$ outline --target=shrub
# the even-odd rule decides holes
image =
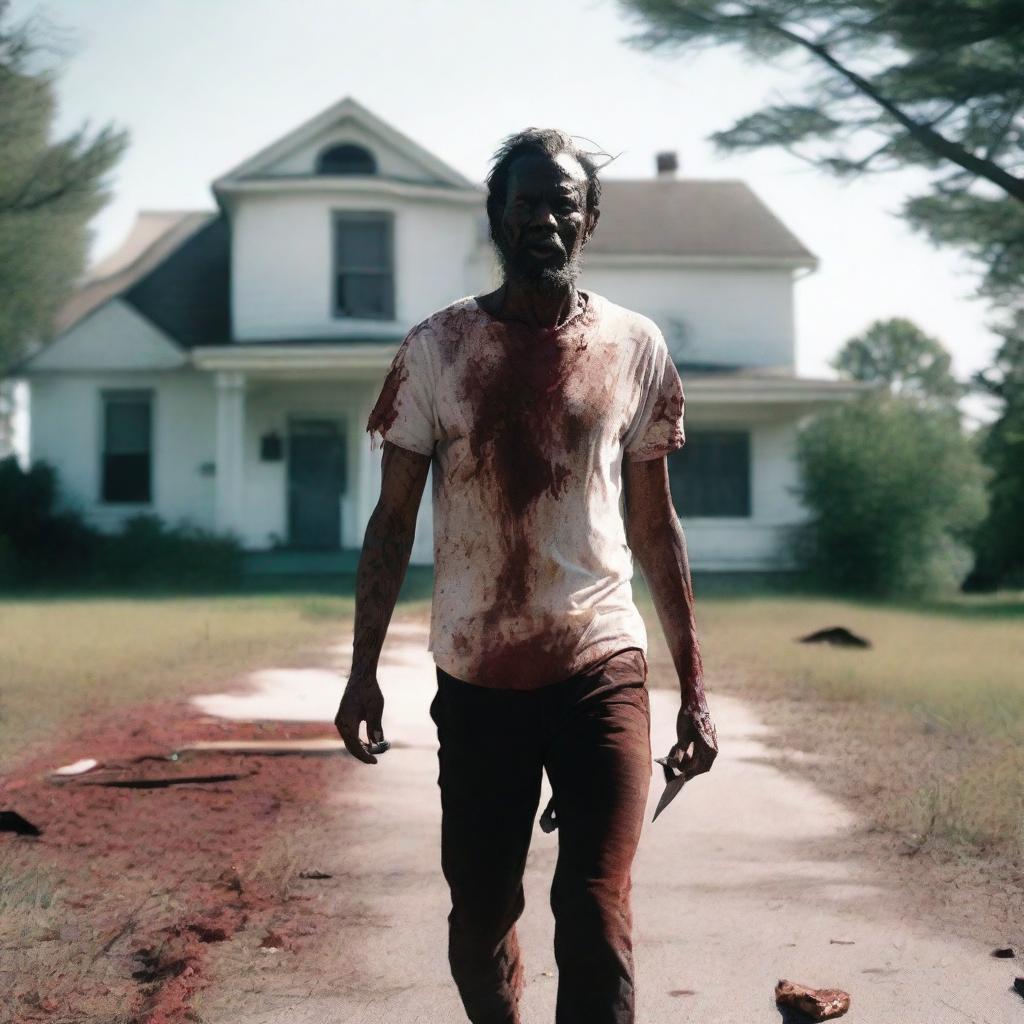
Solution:
[[[973,381],[980,389],[998,402],[998,417],[978,434],[980,455],[992,472],[988,484],[989,514],[976,533],[975,542],[977,561],[971,581],[979,590],[999,586],[1024,587],[1024,424],[1024,306],[1012,311],[1008,320],[992,328],[1002,339],[991,367],[974,374]]]
[[[237,580],[241,572],[242,551],[236,539],[184,523],[169,528],[156,514],[138,514],[125,521],[120,532],[101,539],[96,573],[101,581],[126,586],[192,588],[229,584]]]
[[[74,511],[56,511],[57,482],[55,470],[44,461],[24,471],[16,458],[11,456],[0,460],[0,583],[17,585],[33,582],[61,582],[83,577],[89,573],[96,552],[97,535]]]
[[[139,514],[126,520],[117,534],[103,535],[87,524],[77,512],[56,509],[59,490],[55,469],[42,461],[24,471],[14,456],[0,460],[0,585],[14,586],[66,584],[193,589],[234,583],[241,574],[242,551],[236,539],[184,523],[170,528],[155,514]]]
[[[796,533],[796,557],[824,585],[842,591],[891,596],[925,596],[958,588],[972,565],[969,538],[986,513],[985,472],[954,410],[927,408],[911,399],[873,393],[821,414],[798,433],[797,460],[800,477],[799,493],[810,518]]]

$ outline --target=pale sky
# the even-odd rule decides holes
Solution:
[[[905,196],[922,191],[927,178],[915,172],[843,184],[778,150],[747,156],[717,156],[705,137],[766,102],[798,98],[805,71],[748,63],[735,51],[717,49],[689,56],[642,53],[623,42],[635,30],[612,0],[376,0],[359,3],[331,0],[13,0],[15,20],[39,11],[63,32],[67,53],[61,60],[58,131],[63,134],[87,120],[95,127],[111,121],[130,130],[131,145],[112,178],[114,198],[94,222],[94,260],[119,245],[139,209],[212,208],[211,180],[347,94],[473,180],[481,181],[500,138],[527,125],[562,127],[620,156],[605,174],[610,177],[650,177],[658,150],[677,150],[683,177],[742,178],[822,261],[818,271],[797,283],[797,367],[800,374],[833,376],[826,363],[847,339],[878,318],[906,315],[948,346],[959,378],[988,364],[997,340],[986,327],[993,314],[972,297],[978,274],[955,250],[936,250],[894,216]]]

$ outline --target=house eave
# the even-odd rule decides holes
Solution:
[[[699,404],[737,404],[817,406],[837,401],[846,401],[876,390],[876,385],[861,382],[793,377],[785,378],[770,376],[747,377],[730,379],[716,376],[689,375],[682,378],[686,400]]]
[[[221,186],[253,175],[285,154],[313,138],[324,129],[347,120],[355,121],[426,169],[440,180],[458,188],[469,187],[472,183],[461,174],[407,136],[400,132],[349,96],[323,110],[218,177],[214,183],[214,192]]]
[[[364,178],[296,175],[292,176],[272,176],[239,180],[223,180],[214,184],[213,189],[218,201],[234,195],[259,194],[330,194],[364,196],[384,196],[421,201],[448,203],[456,205],[479,207],[483,201],[483,190],[424,184],[393,179],[369,177]]]
[[[740,267],[782,269],[798,269],[805,268],[812,271],[818,269],[819,261],[814,257],[789,256],[676,254],[651,254],[602,252],[585,254],[585,266],[589,268],[667,268],[677,267],[700,268]]]
[[[198,369],[213,372],[232,371],[262,374],[298,374],[387,370],[400,344],[400,339],[383,341],[304,344],[282,344],[264,343],[198,347],[191,350],[191,362]]]

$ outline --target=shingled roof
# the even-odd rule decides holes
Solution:
[[[95,266],[60,312],[55,325],[59,334],[109,300],[119,296],[185,348],[230,342],[230,229],[224,214],[212,211],[142,211],[122,246]],[[742,181],[686,179],[604,180],[600,223],[587,252],[601,257],[636,256],[765,261],[814,266],[817,260]]]
[[[225,217],[212,211],[141,211],[123,245],[91,269],[55,318],[55,334],[62,333],[113,298],[122,299],[184,347],[230,341],[230,236]]]
[[[742,180],[667,179],[641,180],[609,179],[602,181],[601,220],[588,248],[588,254],[617,255],[645,255],[701,258],[770,260],[816,265],[816,257],[801,243]]]
[[[231,342],[230,309],[230,228],[223,214],[210,217],[160,262],[133,284],[123,297],[144,316],[184,347]]]

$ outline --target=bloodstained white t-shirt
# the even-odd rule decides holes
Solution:
[[[558,328],[540,329],[494,319],[471,297],[461,298],[415,326],[400,345],[366,429],[400,447],[432,457],[434,576],[430,645],[436,664],[455,678],[486,687],[531,689],[563,680],[625,647],[647,648],[647,633],[632,597],[633,562],[621,513],[622,461],[659,458],[683,445],[683,387],[661,332],[651,320],[590,292],[583,308]]]

